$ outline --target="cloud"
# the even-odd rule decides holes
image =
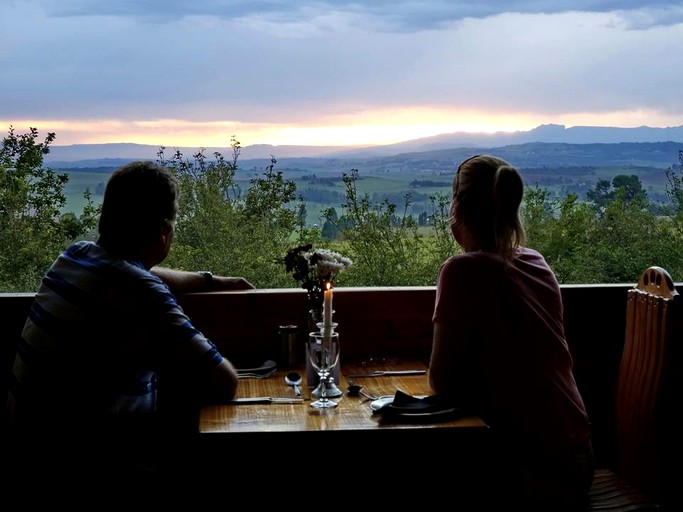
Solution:
[[[484,18],[505,13],[530,14],[554,14],[572,12],[584,12],[603,13],[617,11],[627,12],[635,11],[632,27],[641,27],[661,24],[665,25],[682,22],[681,3],[667,0],[649,0],[615,2],[611,0],[559,0],[542,2],[531,0],[486,1],[456,2],[449,0],[333,0],[324,1],[288,0],[241,0],[226,2],[222,0],[146,0],[128,1],[94,0],[20,0],[11,3],[28,3],[40,6],[49,17],[111,16],[138,19],[150,22],[170,22],[192,16],[213,17],[230,20],[261,19],[274,23],[288,23],[309,22],[331,13],[357,20],[371,20],[377,30],[382,27],[388,30],[411,31],[436,29],[453,22],[469,18]]]
[[[0,27],[0,122],[22,119],[57,120],[72,119],[112,126],[128,121],[138,126],[162,126],[165,119],[190,126],[257,127],[267,130],[279,125],[312,128],[325,125],[388,125],[379,115],[404,119],[407,113],[416,113],[415,124],[435,125],[434,118],[453,119],[453,125],[480,112],[506,119],[514,118],[569,125],[592,114],[612,121],[683,124],[683,97],[679,93],[683,70],[680,42],[683,38],[682,8],[676,3],[659,1],[618,3],[603,1],[539,1],[481,2],[363,0],[359,1],[181,1],[17,0],[4,3]],[[432,119],[419,121],[417,113]]]

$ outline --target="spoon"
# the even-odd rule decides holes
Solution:
[[[290,371],[285,376],[285,380],[286,384],[293,386],[294,394],[297,396],[301,396],[301,392],[300,385],[302,382],[302,377],[299,373],[295,371]]]

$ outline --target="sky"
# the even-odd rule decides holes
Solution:
[[[472,2],[445,0],[0,0],[0,133],[24,133],[34,126],[42,136],[55,131],[55,145],[125,142],[162,146],[229,147],[233,137],[243,146],[255,144],[347,146],[389,144],[443,133],[517,131],[551,123],[567,126],[670,127],[683,125],[683,2],[677,1],[525,0],[479,0]]]

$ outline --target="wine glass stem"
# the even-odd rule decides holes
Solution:
[[[320,375],[321,389],[321,397],[320,395],[321,400],[326,401],[327,399],[327,378],[328,380],[329,373],[325,371],[322,371]]]

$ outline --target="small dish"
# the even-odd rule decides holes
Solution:
[[[248,368],[237,368],[236,370],[238,374],[243,373],[267,373],[275,369],[277,365],[276,361],[270,360],[266,360],[262,365],[258,367]]]
[[[393,403],[394,395],[384,395],[374,400],[370,403],[370,407],[373,411],[377,411],[386,405]]]
[[[460,409],[442,401],[438,396],[410,396],[398,390],[394,396],[383,396],[378,399],[371,402],[371,408],[374,414],[379,414],[386,418],[421,419],[430,419],[446,417],[460,412]]]

